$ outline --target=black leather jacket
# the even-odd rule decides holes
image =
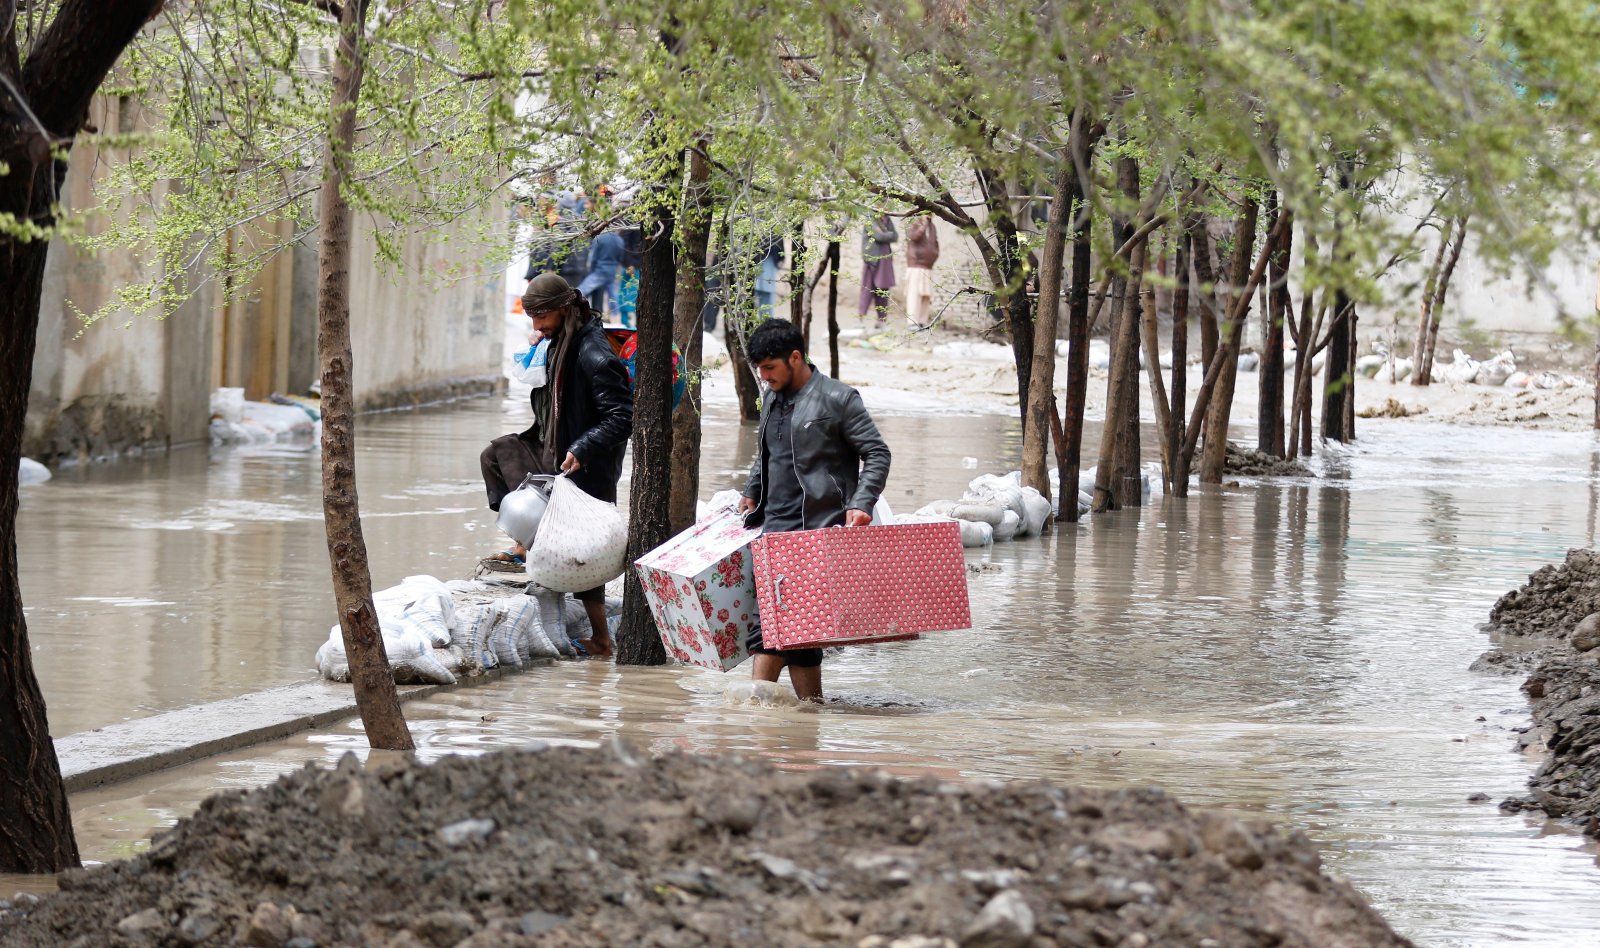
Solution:
[[[803,494],[803,517],[806,529],[818,529],[843,524],[846,509],[857,509],[871,513],[883,491],[890,470],[891,454],[855,389],[820,373],[814,366],[811,380],[796,394],[790,422],[797,475]],[[763,435],[744,495],[758,502],[746,519],[747,526],[755,527],[764,520],[766,503],[763,476],[768,456]],[[764,434],[774,399],[764,399],[760,430]]]
[[[583,468],[571,477],[575,484],[590,495],[615,504],[624,455],[632,431],[633,397],[625,365],[613,352],[598,318],[584,323],[560,373],[559,412],[557,423],[556,461],[558,465],[569,451],[581,462]]]

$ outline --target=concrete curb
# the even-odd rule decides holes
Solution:
[[[203,758],[280,739],[356,716],[357,709],[351,685],[318,680],[275,688],[65,736],[54,741],[66,789],[69,794],[127,780]],[[519,670],[499,668],[471,677],[461,677],[455,685],[422,685],[398,687],[400,701],[407,702],[443,692],[495,682]],[[537,660],[523,669],[554,662]]]

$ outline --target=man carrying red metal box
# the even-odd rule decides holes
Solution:
[[[761,526],[765,534],[841,526],[868,526],[890,470],[891,454],[856,390],[819,372],[805,357],[803,334],[788,320],[772,319],[760,324],[746,343],[747,357],[768,389],[762,408],[759,449],[741,505],[748,527]],[[797,697],[809,701],[822,701],[821,648],[777,650],[764,647],[759,622],[747,637],[755,679],[776,682],[786,666]]]

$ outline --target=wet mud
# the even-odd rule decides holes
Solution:
[[[1312,476],[1312,471],[1299,461],[1275,457],[1263,452],[1244,448],[1230,442],[1226,447],[1224,467],[1227,474],[1248,477],[1265,477],[1280,476],[1301,477]]]
[[[1516,639],[1527,639],[1532,648],[1498,649],[1481,658],[1475,667],[1528,675],[1521,688],[1532,705],[1533,725],[1518,740],[1518,750],[1543,748],[1548,757],[1530,780],[1530,793],[1501,802],[1502,811],[1537,811],[1575,826],[1591,837],[1600,838],[1600,553],[1587,549],[1573,549],[1562,564],[1543,567],[1530,576],[1528,583],[1500,598],[1491,612],[1490,629]]]
[[[1350,885],[1323,872],[1317,849],[1299,833],[1190,810],[1157,789],[1101,791],[1028,783],[899,780],[875,771],[833,768],[794,774],[741,758],[675,755],[652,759],[615,744],[606,749],[505,752],[422,765],[403,758],[305,768],[255,792],[216,795],[138,858],[61,875],[59,893],[0,915],[0,942],[17,946],[174,944],[468,946],[539,944],[946,946],[1113,945],[1407,946]]]

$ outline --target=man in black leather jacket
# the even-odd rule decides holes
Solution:
[[[527,431],[495,438],[479,457],[490,508],[496,511],[505,495],[520,486],[527,475],[565,472],[578,488],[597,498],[615,504],[624,455],[631,433],[634,402],[626,368],[611,348],[598,317],[561,275],[546,272],[531,281],[523,297],[524,311],[530,315],[536,335],[552,339],[548,362],[550,377],[546,385],[530,392],[535,422]],[[593,655],[611,655],[612,645],[606,620],[604,587],[575,594],[587,610],[594,636],[584,646]],[[518,545],[487,560],[518,566],[526,551]]]
[[[758,455],[751,469],[742,504],[748,526],[762,526],[765,533],[868,525],[889,474],[891,455],[856,390],[821,373],[805,359],[803,336],[790,321],[772,318],[757,328],[747,342],[747,356],[768,389],[763,401]],[[753,678],[775,682],[786,666],[798,698],[821,702],[821,649],[768,650],[762,645],[759,624],[746,641],[753,656]]]

